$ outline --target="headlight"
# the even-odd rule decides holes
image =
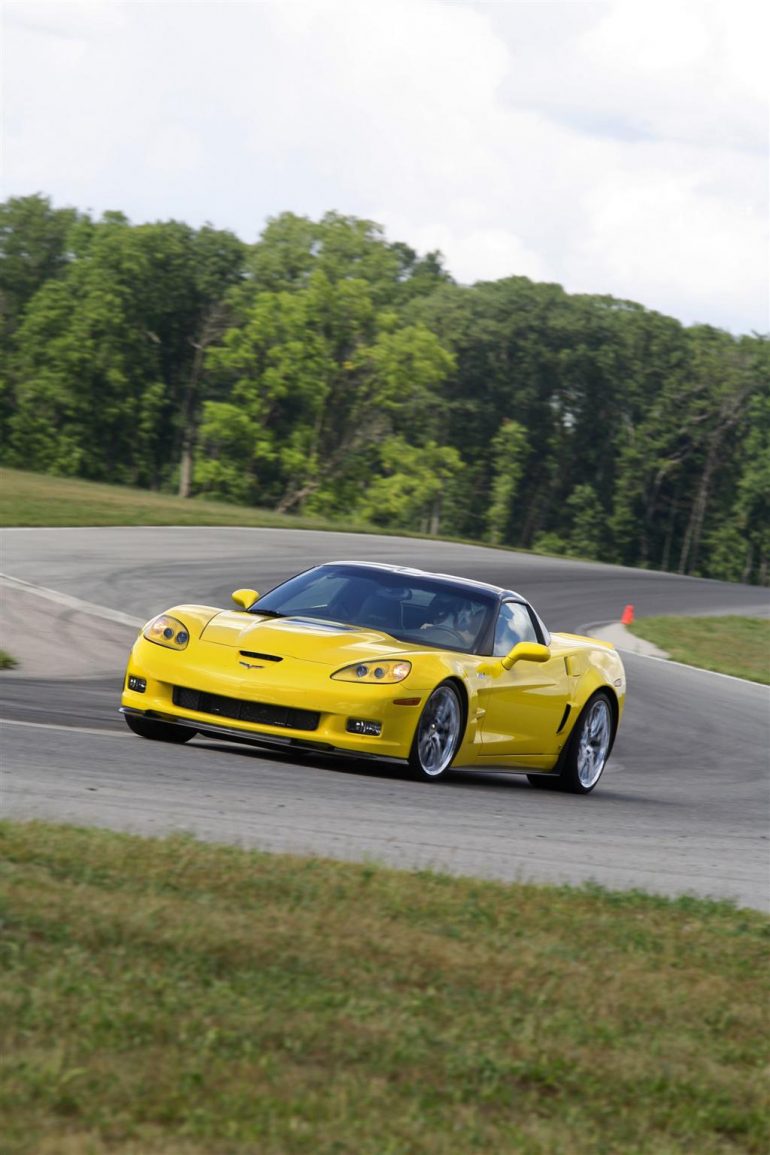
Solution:
[[[183,650],[187,646],[189,639],[189,633],[186,627],[177,619],[165,614],[161,614],[154,619],[144,628],[143,635],[146,639],[157,644],[176,650]]]
[[[350,682],[381,683],[388,684],[401,682],[407,677],[411,670],[411,662],[396,659],[395,661],[372,662],[359,663],[343,668],[331,676],[335,679]]]

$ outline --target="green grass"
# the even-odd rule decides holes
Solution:
[[[633,634],[656,644],[668,653],[673,660],[770,685],[770,620],[729,616],[719,617],[654,617],[638,619],[629,628]]]
[[[634,893],[499,884],[214,847],[185,838],[154,840],[40,824],[0,823],[0,1109],[3,1155],[452,1155],[579,1155],[765,1152],[769,1148],[767,1088],[770,920],[760,913],[695,899],[670,901]]]
[[[362,523],[336,522],[327,519],[278,514],[274,511],[195,498],[186,499],[147,490],[25,472],[3,468],[0,472],[0,525],[7,526],[205,525],[231,525],[342,530],[354,532],[374,529]]]
[[[15,668],[18,664],[18,660],[4,650],[0,649],[0,670]]]

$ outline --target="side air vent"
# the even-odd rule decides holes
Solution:
[[[566,707],[559,725],[556,732],[557,733],[561,732],[566,724],[571,712],[571,705],[568,704]]]
[[[283,657],[263,653],[241,650],[240,652],[241,656],[259,659],[271,662],[279,662],[283,661]]]

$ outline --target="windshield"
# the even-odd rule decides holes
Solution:
[[[395,573],[362,566],[327,565],[319,567],[289,580],[268,593],[251,608],[251,613],[319,618],[384,632],[397,639],[423,645],[475,653],[497,607],[495,597],[440,578]]]

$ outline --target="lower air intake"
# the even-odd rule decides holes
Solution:
[[[240,721],[304,731],[314,731],[318,727],[320,719],[319,712],[279,706],[247,700],[242,700],[177,686],[173,690],[173,701],[176,706],[221,718],[223,717]]]

